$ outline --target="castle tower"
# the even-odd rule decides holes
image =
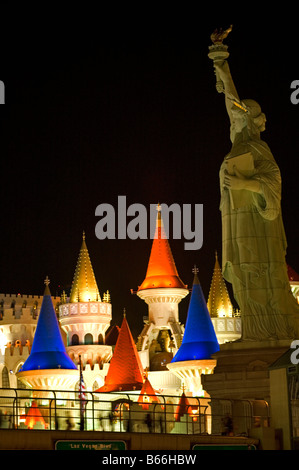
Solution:
[[[143,385],[143,376],[144,374],[142,365],[125,315],[124,315],[121,327],[107,374],[105,378],[105,382],[103,386],[95,391],[98,392],[129,391],[136,390],[141,390]]]
[[[201,374],[212,374],[217,362],[210,357],[220,349],[207,306],[197,274],[198,270],[194,267],[194,278],[192,290],[187,316],[186,326],[182,343],[171,363],[167,365],[169,370],[183,381],[187,389],[195,396],[203,396],[204,394],[201,383]]]
[[[241,320],[239,311],[233,311],[233,306],[230,299],[220,265],[218,260],[217,251],[215,254],[215,262],[211,284],[208,298],[207,305],[217,337],[219,343],[222,344],[229,341],[235,341],[241,337]]]
[[[178,304],[189,292],[186,286],[179,277],[167,237],[166,236],[161,215],[161,208],[159,204],[157,208],[156,230],[152,245],[146,276],[144,280],[137,290],[137,295],[148,304],[148,319],[138,339],[137,347],[140,352],[144,368],[145,366],[151,370],[166,370],[166,364],[172,359],[172,351],[178,349],[181,343],[183,332],[183,328],[179,322]]]
[[[83,231],[83,236],[82,243],[76,268],[69,301],[59,306],[59,319],[61,327],[65,332],[67,336],[67,352],[72,359],[78,364],[80,354],[85,370],[100,370],[102,364],[110,360],[112,353],[112,347],[105,344],[105,333],[111,323],[112,309],[109,295],[105,293],[105,301],[101,303],[101,299],[87,247],[85,239],[85,234]],[[86,374],[83,377],[88,381]]]
[[[62,339],[56,314],[53,305],[51,295],[49,288],[49,281],[47,277],[45,281],[46,286],[32,346],[30,354],[18,373],[16,375],[24,384],[35,389],[46,390],[68,390],[73,388],[79,377],[77,368],[66,352],[66,350]]]

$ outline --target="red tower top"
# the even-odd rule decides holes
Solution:
[[[170,287],[175,288],[181,288],[186,289],[187,287],[182,281],[179,276],[176,267],[168,240],[166,236],[161,215],[161,209],[159,204],[156,222],[156,229],[147,270],[145,279],[138,288],[138,292],[145,289]]]
[[[124,391],[135,390],[142,390],[144,371],[128,324],[125,316],[124,316],[115,347],[113,356],[111,360],[108,372],[105,378],[105,383],[103,386],[96,390],[96,392],[110,392],[122,390]]]

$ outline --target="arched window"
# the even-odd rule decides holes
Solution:
[[[74,345],[79,345],[79,336],[76,334],[75,333],[72,337],[71,344]]]
[[[92,391],[94,391],[98,389],[99,387],[100,389],[100,387],[97,381],[94,381],[92,385]]]
[[[2,371],[2,387],[4,388],[8,388],[10,387],[9,378],[8,370],[6,366],[5,365]]]
[[[38,315],[37,309],[38,305],[38,303],[39,302],[35,301],[33,306],[32,309],[32,315],[33,319],[36,319]]]
[[[93,344],[93,338],[92,334],[88,333],[87,333],[84,338],[84,344],[86,345]]]

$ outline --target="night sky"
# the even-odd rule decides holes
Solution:
[[[103,16],[88,24],[88,15],[93,18],[93,12],[85,12],[84,25],[71,21],[58,24],[38,22],[32,27],[26,23],[22,29],[6,27],[1,33],[0,78],[5,83],[6,103],[0,110],[1,190],[1,232],[0,293],[43,294],[45,276],[49,276],[52,295],[59,294],[64,288],[68,293],[72,282],[84,229],[87,244],[101,295],[108,289],[112,295],[113,323],[120,323],[124,307],[134,336],[141,332],[143,315],[147,315],[147,305],[129,290],[136,290],[145,277],[152,240],[98,240],[95,235],[96,218],[95,209],[100,203],[109,203],[117,210],[117,196],[127,196],[127,205],[138,203],[146,205],[159,203],[204,204],[203,247],[197,251],[184,251],[184,240],[169,240],[180,277],[191,287],[193,264],[199,267],[199,277],[207,299],[217,250],[221,260],[221,221],[219,207],[219,168],[226,153],[230,150],[229,123],[224,104],[224,96],[217,94],[212,64],[207,56],[211,33],[217,27],[228,28],[230,21],[213,19],[213,12],[196,17],[191,10],[182,17],[178,14],[175,22],[115,22],[112,17]],[[287,262],[299,273],[298,230],[298,208],[299,107],[290,102],[290,82],[299,78],[296,30],[277,21],[244,23],[232,17],[233,30],[225,42],[229,46],[231,71],[240,97],[256,99],[267,116],[267,129],[261,136],[269,145],[282,173],[282,211],[288,243]],[[180,303],[180,321],[185,322],[189,298]]]

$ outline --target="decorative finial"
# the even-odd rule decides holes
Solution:
[[[126,317],[126,310],[127,309],[123,308],[123,317]]]
[[[83,229],[83,235],[82,238],[84,242],[85,239],[85,231]]]
[[[199,270],[195,264],[192,270],[193,273],[196,274],[200,271]]]
[[[159,202],[158,203],[156,207],[157,211],[160,212],[161,212],[161,206]]]
[[[65,291],[64,289],[61,296],[61,300],[63,304],[67,303],[67,296]]]
[[[109,292],[107,289],[106,293],[103,294],[103,302],[106,303],[111,303],[111,297]]]
[[[45,281],[44,279],[44,283],[47,287],[50,283],[50,281],[47,275]]]

